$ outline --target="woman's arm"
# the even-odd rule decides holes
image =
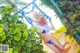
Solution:
[[[38,32],[40,32],[40,34],[43,30],[47,30],[45,28],[36,24],[32,23],[32,25],[33,27],[38,28]]]

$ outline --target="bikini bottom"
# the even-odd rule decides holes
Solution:
[[[49,44],[53,44],[51,40],[50,40],[46,42]]]

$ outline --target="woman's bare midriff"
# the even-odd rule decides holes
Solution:
[[[47,33],[43,34],[42,33],[42,37],[45,42],[47,42],[53,38],[53,36],[52,36]]]

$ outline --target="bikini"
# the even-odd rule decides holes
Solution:
[[[43,27],[35,25],[34,26],[36,27],[40,30],[42,30],[42,34],[47,33],[45,32],[49,32],[50,29],[47,25]],[[50,40],[47,41],[48,44],[52,44],[52,41]]]
[[[49,44],[53,44],[51,40],[48,40],[47,43]],[[46,30],[44,30],[43,29],[42,34],[46,33]]]
[[[42,28],[42,34],[43,34],[50,31],[52,29],[45,23],[44,19],[40,20],[42,19],[37,19],[37,24],[39,22],[41,23],[39,24],[44,26],[37,26],[36,27],[41,30]],[[48,44],[52,44],[52,41],[50,40],[47,41]],[[44,25],[44,24],[45,24],[46,25]]]

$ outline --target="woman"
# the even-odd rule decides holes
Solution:
[[[52,27],[48,26],[48,24],[45,18],[44,19],[44,15],[43,17],[40,13],[36,13],[35,11],[34,16],[34,17],[36,21],[37,24],[38,25],[34,26],[38,28],[40,33],[42,33],[42,38],[45,44],[49,47],[54,51],[57,53],[68,53],[69,49],[70,51],[71,46],[70,46],[67,48],[65,48],[65,46],[67,43],[67,42],[63,45],[61,45],[61,43],[53,37],[53,35],[48,32],[52,29],[50,28]],[[40,26],[40,28],[38,27],[37,26]]]

